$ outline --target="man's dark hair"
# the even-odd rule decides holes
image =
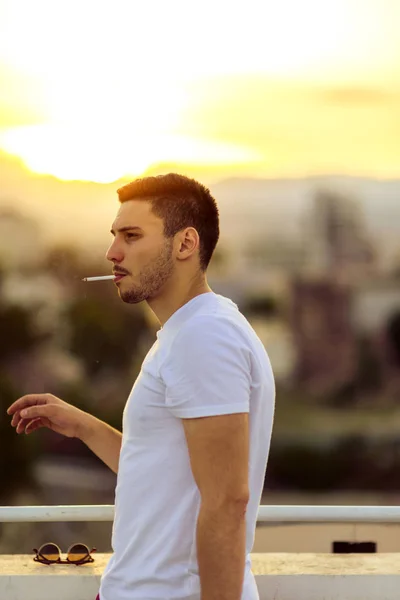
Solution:
[[[171,237],[186,227],[192,227],[196,229],[199,235],[200,241],[199,257],[201,270],[206,271],[218,241],[219,237],[219,211],[215,200],[207,188],[195,180],[175,173],[137,179],[117,190],[120,203],[136,199],[147,199],[152,206],[152,212],[164,221],[164,236]]]

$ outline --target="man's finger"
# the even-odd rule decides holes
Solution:
[[[38,429],[45,426],[41,418],[37,418],[30,421],[25,428],[25,434],[29,434]]]
[[[47,403],[48,399],[48,394],[28,394],[30,395],[25,395],[20,398],[13,403],[7,410],[7,414],[11,415],[25,407],[37,404],[43,404]]]
[[[13,416],[11,422],[11,426],[17,426],[18,423],[20,419],[20,414],[18,410]]]
[[[18,434],[22,433],[27,425],[29,424],[30,420],[28,419],[21,419],[18,424],[16,428],[16,433]]]
[[[23,419],[28,419],[30,420],[39,417],[46,417],[50,416],[53,412],[54,408],[53,406],[46,404],[41,405],[37,405],[28,407],[21,410],[20,415]]]

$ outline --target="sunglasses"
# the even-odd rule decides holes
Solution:
[[[49,565],[52,564],[75,564],[76,566],[88,563],[94,562],[94,558],[90,554],[96,551],[96,548],[89,549],[85,544],[79,543],[71,545],[67,552],[67,556],[66,560],[62,560],[61,555],[61,549],[54,543],[47,543],[42,545],[39,549],[33,549],[36,555],[33,559],[34,561]]]

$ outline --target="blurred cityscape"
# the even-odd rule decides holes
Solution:
[[[276,417],[265,488],[265,498],[277,493],[400,492],[400,182],[344,178],[322,177],[297,180],[229,180],[210,186],[221,212],[221,240],[209,269],[209,282],[214,292],[230,297],[250,321],[269,353],[277,381]],[[120,428],[123,406],[159,326],[147,305],[128,306],[121,302],[111,282],[83,283],[81,277],[110,272],[102,242],[105,238],[98,221],[84,223],[92,238],[89,244],[81,232],[75,241],[63,233],[61,216],[56,231],[23,209],[23,204],[0,197],[0,444],[0,495],[2,504],[106,504],[114,502],[115,476],[81,443],[42,429],[28,437],[16,435],[5,410],[16,398],[27,393],[51,392]],[[33,545],[54,538],[75,541],[76,533],[94,539],[98,548],[109,550],[111,524],[44,524],[0,525],[0,552],[30,552]],[[111,223],[103,222],[107,233]]]

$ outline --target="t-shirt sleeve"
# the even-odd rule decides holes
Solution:
[[[185,324],[172,343],[168,355],[159,372],[166,386],[166,405],[175,417],[190,418],[249,412],[249,404],[251,381],[251,366],[250,351],[236,327],[228,321],[211,317],[200,317],[192,319],[189,324]]]

